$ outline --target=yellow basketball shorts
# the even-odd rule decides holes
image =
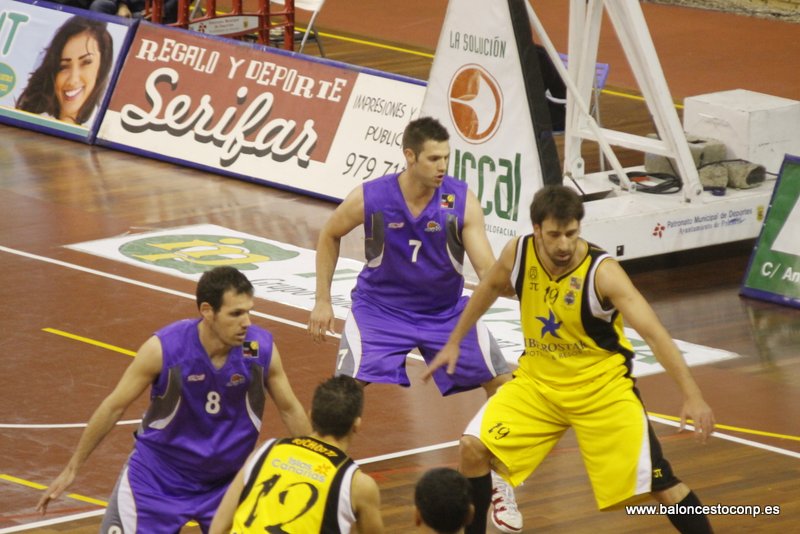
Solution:
[[[649,424],[644,407],[630,379],[622,376],[613,379],[601,389],[589,392],[579,390],[561,391],[548,387],[520,373],[492,396],[468,425],[465,434],[478,437],[499,462],[495,470],[516,486],[528,478],[555,445],[568,428],[574,428],[582,458],[590,479],[598,508],[603,509],[619,505],[639,495],[672,487],[680,481],[672,474],[669,463],[663,458],[660,445]]]

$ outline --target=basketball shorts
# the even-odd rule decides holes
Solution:
[[[129,458],[113,490],[100,530],[101,534],[177,534],[186,523],[193,520],[199,523],[203,532],[208,532],[212,519],[229,484],[218,485],[205,488],[197,486],[196,482],[183,480],[162,466],[148,466],[134,451]]]
[[[386,308],[362,299],[354,299],[350,314],[346,320],[340,344],[336,373],[350,376],[366,382],[397,384],[408,387],[410,383],[406,370],[406,356],[416,348],[428,364],[446,342],[467,302],[467,297],[462,297],[454,308],[435,314],[423,314]],[[443,367],[433,373],[433,378],[442,395],[446,395],[473,389],[501,374],[510,372],[509,367],[496,341],[483,323],[479,322],[462,341],[460,355],[455,373],[449,376]]]
[[[639,495],[667,489],[680,482],[673,474],[646,416],[645,409],[631,380],[623,376],[615,378],[604,387],[590,396],[582,396],[578,389],[566,392],[548,387],[530,378],[527,374],[518,372],[513,380],[503,385],[486,403],[469,424],[464,433],[478,437],[496,458],[495,470],[516,486],[529,477],[569,427],[574,429],[581,455],[591,483],[598,508],[605,509],[621,505]]]

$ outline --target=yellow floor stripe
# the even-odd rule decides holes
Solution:
[[[795,436],[783,434],[761,431],[757,430],[731,426],[722,424],[716,424],[715,429],[722,430],[733,431],[747,434],[763,436],[796,441],[800,441],[800,436]],[[652,412],[646,412],[650,415],[673,421],[679,422],[680,418],[678,417],[660,414]],[[687,419],[687,422],[692,423],[693,421]]]
[[[95,340],[56,329],[52,328],[42,328],[43,331],[64,337],[85,343],[121,353],[132,357],[135,356],[136,352]]]

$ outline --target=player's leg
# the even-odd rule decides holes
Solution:
[[[511,380],[512,376],[507,363],[498,344],[483,322],[479,321],[462,342],[460,349],[460,356],[455,375],[448,375],[445,369],[439,369],[434,373],[433,378],[443,395],[473,389],[479,386],[483,387],[488,396],[492,396],[500,386]],[[513,489],[502,477],[492,472],[492,522],[502,532],[514,534],[521,531],[523,526],[523,518],[517,506]],[[420,350],[427,362],[432,359],[445,343],[450,332],[454,327],[467,300],[463,297],[455,308],[436,316],[433,320],[417,321],[420,338],[419,342]]]
[[[530,475],[561,437],[567,428],[567,423],[553,406],[547,403],[528,380],[517,377],[490,399],[468,425],[460,442],[461,470],[469,479],[474,493],[475,517],[472,525],[465,531],[469,534],[484,533],[486,529],[487,512],[496,495],[493,491],[491,470],[500,474],[514,485],[518,485]],[[499,530],[506,532],[516,532],[522,529],[502,521],[503,516],[492,510],[492,521]]]
[[[591,400],[575,406],[579,413],[571,418],[581,452],[594,492],[598,509],[609,509],[648,493],[664,504],[699,505],[699,499],[673,474],[670,464],[663,456],[659,442],[648,421],[644,407],[629,379],[621,378],[603,388],[602,394],[592,396]],[[706,516],[700,515],[682,518],[670,516],[670,521],[682,532],[702,533],[711,531]]]
[[[156,534],[177,534],[189,518],[178,499],[170,498],[159,490],[159,484],[151,472],[142,469],[129,459],[122,471],[110,498],[100,529],[101,534],[134,534],[140,532]]]
[[[497,342],[483,322],[479,321],[464,338],[460,346],[460,354],[455,373],[451,375],[447,374],[446,369],[441,368],[434,372],[433,379],[444,396],[481,387],[485,389],[489,397],[504,383],[511,379],[510,368]],[[428,364],[432,360],[447,341],[450,333],[454,328],[468,299],[464,296],[454,308],[432,315],[421,316],[412,321],[415,325],[418,338],[417,344],[424,359]]]
[[[416,344],[409,332],[413,329],[413,325],[408,325],[404,318],[363,301],[354,301],[351,311],[346,320],[340,343],[335,374],[350,376],[365,384],[374,382],[395,384],[406,386],[411,385],[404,367],[407,354],[416,348]]]
[[[704,534],[713,532],[707,515],[702,512],[702,503],[697,496],[688,486],[672,475],[676,483],[671,485],[662,479],[653,480],[651,495],[660,503],[674,508],[666,514],[673,526],[680,532],[690,534]],[[663,456],[659,441],[652,428],[649,426],[650,449],[654,465],[670,465]]]

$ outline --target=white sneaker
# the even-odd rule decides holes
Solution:
[[[502,477],[492,472],[492,509],[491,516],[492,522],[497,529],[503,533],[514,534],[522,532],[523,522],[522,514],[518,510],[513,489]]]

